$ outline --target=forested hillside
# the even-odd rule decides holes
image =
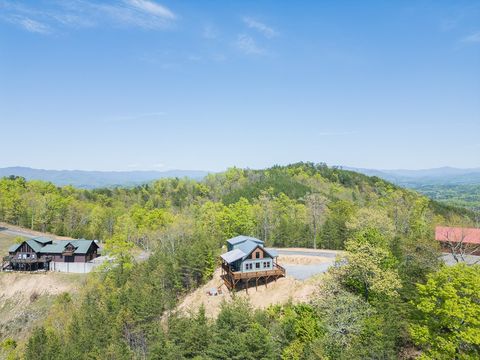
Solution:
[[[433,240],[433,225],[438,224],[473,224],[474,214],[469,211],[445,206],[377,178],[328,167],[322,164],[299,163],[265,170],[230,169],[224,173],[210,175],[200,182],[184,179],[163,179],[135,188],[84,190],[9,177],[0,181],[0,220],[60,235],[100,239],[119,264],[92,276],[80,297],[74,299],[67,294],[58,299],[43,327],[36,330],[25,347],[7,338],[3,351],[13,358],[19,356],[41,359],[180,359],[185,358],[210,359],[366,359],[408,357],[420,348],[435,358],[436,352],[457,351],[469,355],[479,353],[477,340],[447,340],[454,344],[440,349],[432,348],[423,341],[430,328],[421,304],[423,288],[419,287],[431,278],[442,275],[437,250]],[[181,296],[209,279],[217,265],[217,257],[225,240],[239,234],[252,235],[265,240],[268,246],[289,247],[317,247],[347,250],[346,257],[327,276],[316,300],[308,304],[277,307],[264,311],[253,311],[243,302],[225,305],[217,319],[207,319],[202,311],[187,317],[176,315],[173,310]],[[135,247],[152,253],[146,262],[135,263],[129,250]],[[475,273],[464,271],[466,283],[471,282],[475,293]],[[468,320],[459,327],[470,325]]]

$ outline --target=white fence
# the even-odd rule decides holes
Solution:
[[[94,263],[90,262],[84,263],[77,263],[71,262],[73,263],[63,262],[50,262],[50,270],[53,271],[59,272],[76,273],[88,273],[94,269],[96,267],[100,265],[100,263]]]

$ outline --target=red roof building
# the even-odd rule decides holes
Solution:
[[[443,226],[437,226],[435,230],[435,238],[437,241],[444,242],[459,243],[461,242],[466,245],[480,245],[480,229],[476,228],[447,227]]]

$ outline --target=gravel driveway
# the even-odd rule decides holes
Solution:
[[[331,251],[311,251],[277,249],[278,255],[286,255],[309,256],[315,256],[329,259],[329,261],[318,264],[298,265],[300,264],[289,264],[281,265],[286,269],[287,277],[292,277],[298,280],[305,280],[315,275],[323,273],[327,271],[330,267],[334,265],[336,256],[339,253]]]

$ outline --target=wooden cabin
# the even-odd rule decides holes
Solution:
[[[78,240],[69,240],[53,241],[52,239],[44,237],[38,237],[23,241],[10,247],[8,256],[4,258],[4,262],[3,269],[22,271],[49,270],[51,262],[68,263],[84,263],[92,260],[98,256],[98,246],[95,241],[82,239]]]
[[[237,285],[243,285],[247,291],[249,285],[255,281],[256,288],[260,282],[268,285],[269,281],[285,276],[285,269],[277,263],[278,254],[274,249],[264,248],[264,242],[256,238],[244,236],[238,236],[227,241],[227,253],[221,255],[222,265],[222,277],[227,287],[231,290],[237,288]]]

